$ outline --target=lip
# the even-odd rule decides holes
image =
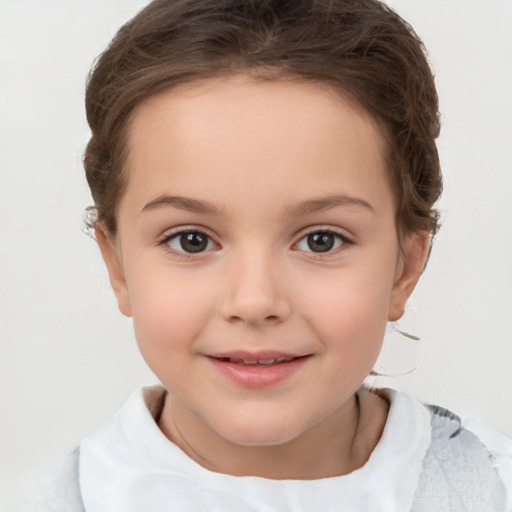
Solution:
[[[307,361],[312,356],[309,354],[305,355],[285,353],[274,351],[263,351],[257,352],[235,351],[235,352],[208,354],[207,358],[216,369],[225,377],[240,386],[255,389],[259,389],[269,387],[275,385],[288,378],[298,371]],[[272,360],[278,360],[273,363],[267,363]]]

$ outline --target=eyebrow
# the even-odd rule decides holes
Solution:
[[[346,195],[330,195],[328,196],[310,199],[291,206],[287,208],[287,213],[292,216],[302,214],[313,213],[330,209],[339,206],[354,206],[362,208],[374,213],[376,212],[370,203],[363,199]]]
[[[215,214],[220,215],[221,211],[213,205],[206,201],[178,196],[162,195],[148,203],[143,207],[142,212],[153,211],[165,207],[171,207],[192,212],[198,213]]]
[[[364,200],[359,198],[345,195],[329,195],[329,196],[310,199],[301,202],[295,205],[288,206],[285,210],[289,216],[294,216],[322,211],[339,206],[355,206],[364,208],[374,213],[375,211],[371,204]],[[143,207],[142,212],[147,212],[156,210],[165,207],[171,207],[196,213],[222,215],[222,211],[207,201],[179,196],[162,195],[148,203]]]

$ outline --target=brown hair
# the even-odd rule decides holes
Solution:
[[[178,84],[205,78],[245,73],[262,80],[297,79],[327,84],[355,98],[380,124],[389,146],[388,163],[389,179],[397,204],[397,225],[400,234],[425,230],[436,233],[438,225],[438,213],[433,207],[441,192],[442,182],[435,140],[439,133],[438,100],[433,77],[425,56],[423,45],[411,27],[387,6],[376,0],[155,0],[119,30],[109,46],[96,62],[89,77],[86,95],[87,118],[92,132],[84,157],[85,171],[96,207],[96,220],[101,221],[112,235],[116,235],[116,209],[128,180],[123,170],[125,156],[124,145],[127,126],[134,108],[150,97]]]

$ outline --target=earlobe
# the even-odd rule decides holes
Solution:
[[[390,301],[388,315],[388,321],[397,321],[403,316],[405,308],[405,304],[415,288],[424,268],[429,254],[431,238],[428,232],[412,233],[405,241],[403,247],[403,252],[397,270],[397,274]]]
[[[110,282],[118,303],[118,306],[122,314],[129,317],[132,316],[131,307],[127,285],[121,260],[114,242],[104,227],[100,223],[96,223],[95,228],[95,236],[108,271]]]

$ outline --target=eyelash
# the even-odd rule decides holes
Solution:
[[[186,234],[197,235],[201,235],[207,238],[207,247],[212,243],[218,246],[211,236],[206,233],[205,230],[193,226],[178,228],[169,233],[167,233],[159,243],[166,251],[176,257],[185,260],[195,259],[197,256],[209,251],[209,249],[199,251],[195,253],[177,250],[172,248],[169,244],[172,240],[177,239]]]
[[[164,247],[167,252],[172,254],[176,257],[186,260],[195,259],[199,255],[209,252],[212,248],[208,248],[209,244],[219,245],[205,231],[199,228],[190,226],[179,228],[165,235],[163,239],[157,244]],[[302,242],[308,243],[307,237],[318,234],[327,235],[332,235],[338,240],[338,245],[323,252],[321,251],[316,252],[312,250],[308,251],[301,249],[297,250],[310,254],[315,258],[324,258],[337,253],[347,245],[351,245],[354,243],[350,238],[336,230],[329,228],[323,228],[321,227],[301,233],[300,239],[292,245],[296,247]],[[196,235],[201,235],[207,238],[206,247],[196,252],[190,252],[173,249],[169,244],[172,240],[178,239],[185,234]]]
[[[306,251],[302,251],[308,254],[308,257],[319,258],[325,258],[336,254],[341,251],[346,249],[348,245],[353,245],[354,242],[345,234],[339,231],[329,227],[322,227],[320,226],[302,233],[300,239],[294,245],[295,248],[302,242],[308,243],[308,237],[319,234],[326,235],[331,235],[336,237],[338,245],[330,248],[324,252],[320,251],[316,252],[312,250]]]

